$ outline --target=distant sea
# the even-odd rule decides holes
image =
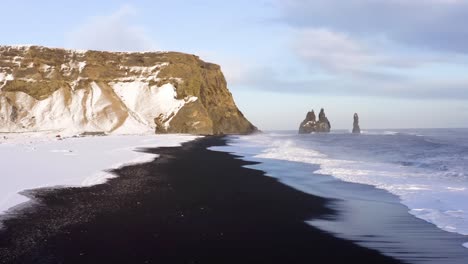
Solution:
[[[329,134],[318,134],[298,135],[296,131],[278,131],[246,136],[230,136],[229,146],[213,148],[214,150],[231,152],[241,156],[245,159],[260,162],[252,167],[263,170],[270,176],[301,191],[337,200],[329,206],[341,212],[333,219],[311,220],[311,225],[372,248],[376,248],[387,254],[417,263],[468,263],[468,245],[468,129],[415,129],[393,130],[366,130],[360,135],[351,134],[347,131],[336,131]],[[423,261],[425,257],[432,259],[445,258],[445,255],[453,257],[457,261]],[[380,222],[379,228],[384,230],[375,230],[374,222]]]

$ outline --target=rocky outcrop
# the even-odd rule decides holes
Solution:
[[[316,116],[313,110],[307,113],[306,118],[302,122],[300,125],[299,130],[299,134],[307,134],[315,132],[323,132],[325,133],[330,132],[331,126],[329,121],[325,114],[323,107],[319,113],[318,120],[316,120]]]
[[[322,108],[319,114],[319,118],[317,126],[317,128],[316,132],[330,132],[331,128],[330,122],[329,121],[325,114],[324,109]]]
[[[118,133],[144,133],[152,130],[158,133],[225,134],[244,134],[256,131],[256,127],[251,124],[238,109],[227,87],[226,81],[218,65],[201,61],[198,56],[174,52],[155,52],[133,53],[65,50],[34,46],[13,47],[9,46],[0,46],[0,132],[22,132],[46,130],[61,132],[61,134],[91,132]]]
[[[314,132],[315,132],[316,117],[313,109],[312,111],[308,112],[305,119],[301,123],[299,129],[299,134],[308,134]]]
[[[353,128],[352,133],[356,133],[357,134],[361,133],[361,131],[359,125],[359,118],[357,113],[354,114]]]

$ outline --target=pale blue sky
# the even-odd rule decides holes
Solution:
[[[265,130],[280,129],[296,129],[308,110],[324,107],[334,128],[351,128],[353,112],[359,112],[363,128],[468,127],[468,6],[468,0],[347,0],[299,0],[219,1],[214,0],[132,1],[10,1],[0,0],[2,11],[0,18],[0,45],[17,44],[32,44],[68,48],[131,51],[152,50],[172,50],[196,54],[205,60],[220,64],[227,78],[229,86],[241,111],[258,127]]]

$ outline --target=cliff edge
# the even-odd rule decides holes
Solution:
[[[201,61],[198,56],[175,52],[152,52],[136,53],[67,50],[34,46],[0,46],[0,132],[54,131],[67,134],[94,132],[125,134],[142,133],[153,131],[158,133],[223,134],[247,134],[258,130],[243,115],[236,106],[232,96],[227,87],[226,81],[218,65]]]

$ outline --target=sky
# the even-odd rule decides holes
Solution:
[[[168,0],[105,1],[0,0],[2,11],[0,18],[0,45],[29,44],[76,49],[120,51],[179,51],[198,55],[204,60],[221,65],[236,103],[249,120],[263,130],[297,129],[308,111],[324,109],[334,129],[351,129],[355,111],[360,115],[361,128],[401,128],[468,127],[468,16],[468,0],[245,0],[229,1],[207,0]]]

